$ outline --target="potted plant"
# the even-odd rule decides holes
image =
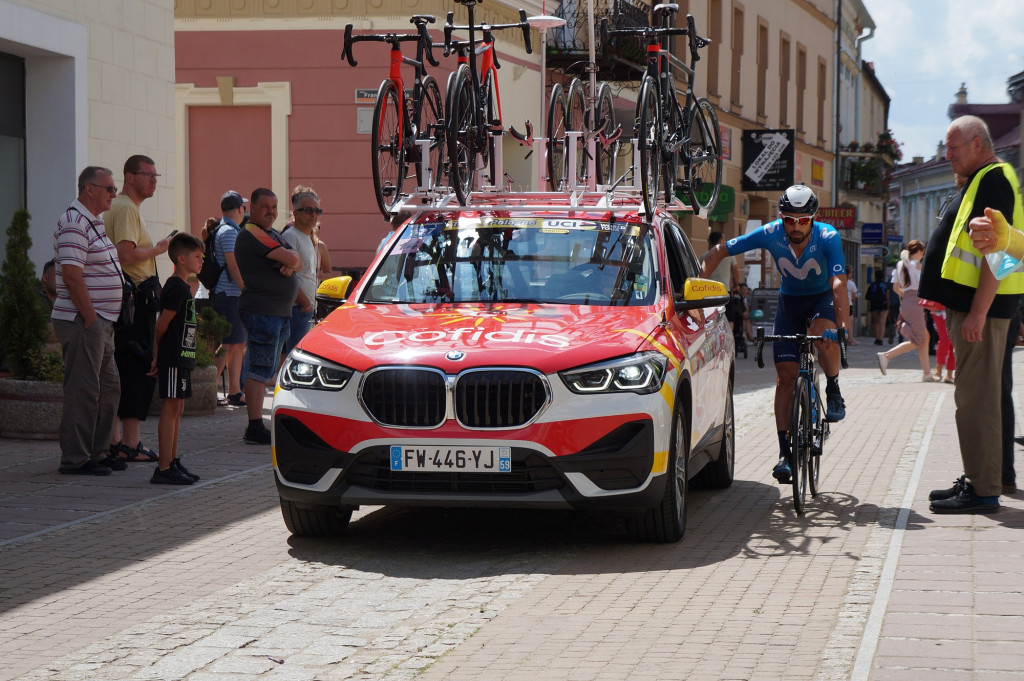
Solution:
[[[29,234],[29,213],[19,208],[7,230],[6,256],[0,271],[0,351],[10,376],[0,379],[0,437],[39,439],[56,439],[62,412],[63,390],[63,361],[59,352],[48,351],[46,345],[50,335],[49,312],[40,292],[40,284],[28,254],[32,244]]]

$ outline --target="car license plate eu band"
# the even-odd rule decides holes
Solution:
[[[395,471],[421,471],[503,473],[511,472],[511,447],[414,446],[396,446],[390,446],[390,470]]]

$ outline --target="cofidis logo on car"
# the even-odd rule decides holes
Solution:
[[[544,334],[531,330],[501,331],[485,331],[478,328],[464,327],[455,329],[410,331],[396,330],[388,330],[373,332],[365,337],[364,342],[369,347],[378,347],[398,343],[431,344],[445,342],[460,342],[471,345],[485,341],[490,343],[531,344],[561,349],[568,348],[570,343],[568,338],[555,334]]]

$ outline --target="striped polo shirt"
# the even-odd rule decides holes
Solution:
[[[110,321],[116,321],[120,312],[122,297],[122,279],[115,246],[107,236],[104,223],[77,200],[58,218],[54,239],[57,286],[57,298],[54,303],[51,317],[55,319],[73,321],[78,311],[71,299],[63,278],[62,265],[67,264],[82,268],[83,280],[87,288],[91,302],[97,314]]]

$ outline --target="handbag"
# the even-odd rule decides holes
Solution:
[[[925,309],[932,312],[940,312],[945,309],[943,305],[937,302],[930,300],[922,298],[918,298],[918,304]]]
[[[162,289],[159,278],[156,275],[145,279],[136,286],[138,298],[138,302],[142,303],[146,309],[155,312],[160,311],[160,297]]]

